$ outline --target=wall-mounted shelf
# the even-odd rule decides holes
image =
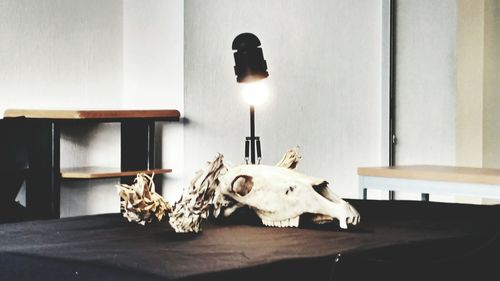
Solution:
[[[171,173],[171,169],[155,168],[155,121],[178,121],[180,117],[179,111],[174,109],[142,110],[56,110],[34,109],[7,109],[4,114],[4,118],[9,118],[28,131],[29,141],[29,169],[27,178],[26,203],[29,214],[34,219],[59,218],[60,212],[60,182],[64,179],[81,179],[120,178],[120,183],[131,184],[136,174],[142,172],[160,174]],[[103,168],[95,167],[64,169],[60,170],[60,130],[62,125],[75,124],[81,124],[86,123],[116,122],[121,124],[120,163],[120,168]]]
[[[135,176],[140,173],[144,173],[149,175],[153,174],[164,174],[173,172],[171,169],[158,169],[146,170],[124,171],[120,171],[120,168],[100,167],[93,166],[91,167],[87,167],[67,168],[61,169],[61,179],[91,179],[114,178],[118,178],[122,177]]]

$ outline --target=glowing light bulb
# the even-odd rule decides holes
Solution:
[[[248,104],[253,105],[260,105],[264,103],[267,99],[269,95],[269,88],[267,84],[266,85],[265,80],[259,80],[259,81],[247,83],[242,83],[242,94],[244,99]]]

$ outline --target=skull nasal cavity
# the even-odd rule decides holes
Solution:
[[[231,185],[232,191],[238,195],[240,196],[244,196],[249,193],[252,189],[253,185],[252,177],[250,176],[244,175],[240,175],[234,179]]]

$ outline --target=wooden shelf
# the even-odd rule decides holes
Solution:
[[[47,110],[25,109],[7,109],[4,113],[4,117],[7,118],[21,117],[35,119],[46,119],[69,120],[109,120],[132,119],[150,119],[161,120],[172,119],[179,120],[180,114],[178,110],[171,109],[151,110]]]
[[[78,109],[48,110],[40,107],[39,109],[7,109],[4,114],[5,119],[9,119],[21,131],[26,131],[26,135],[20,134],[16,137],[25,144],[28,154],[28,178],[26,191],[27,203],[26,208],[30,219],[60,218],[60,199],[61,181],[68,180],[87,180],[109,178],[119,178],[120,183],[131,184],[137,173],[160,174],[170,173],[171,169],[155,169],[155,129],[157,122],[180,121],[180,111],[173,109],[139,110],[94,110]],[[120,133],[120,166],[114,168],[94,167],[89,167],[65,169],[60,170],[61,160],[61,131],[68,127],[77,128],[81,125],[92,125],[101,123],[119,123]]]
[[[170,173],[173,171],[170,169],[156,169],[150,170],[128,171],[119,171],[119,168],[99,167],[80,167],[76,168],[69,168],[61,169],[61,179],[91,179],[110,178],[114,178],[130,176],[135,176],[139,173],[153,174],[161,174]]]

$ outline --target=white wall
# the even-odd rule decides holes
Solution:
[[[189,120],[185,125],[185,175],[189,178],[218,152],[223,153],[227,159],[235,163],[243,162],[244,139],[249,133],[249,112],[239,93],[240,89],[233,72],[234,64],[231,47],[232,41],[236,35],[245,32],[255,33],[261,39],[264,56],[268,64],[271,98],[266,105],[256,109],[256,132],[262,139],[263,163],[275,164],[286,150],[300,144],[303,158],[298,170],[329,180],[340,195],[347,197],[358,197],[356,168],[360,166],[375,166],[381,164],[381,56],[382,52],[381,31],[381,1],[307,1],[299,0],[287,1],[223,0],[203,1],[187,0],[185,4],[185,112]]]
[[[97,0],[77,0],[73,1],[57,0],[2,0],[0,4],[0,112],[13,107],[21,108],[38,107],[57,108],[80,107],[84,108],[97,107],[102,108],[119,106],[122,86],[122,17],[120,0],[101,1]],[[100,102],[95,102],[98,96]]]
[[[123,59],[124,63],[123,74],[124,83],[123,96],[123,107],[130,109],[156,109],[167,108],[178,109],[184,116],[184,74],[183,70],[184,50],[183,26],[184,22],[184,4],[182,0],[170,1],[158,0],[144,1],[124,0],[123,5],[124,24],[123,43]],[[162,159],[156,166],[170,168],[174,171],[163,178],[163,193],[170,201],[179,196],[184,185],[183,179],[184,157],[183,126],[182,122],[160,123],[156,127],[158,141],[163,143],[158,152],[157,159]]]
[[[120,0],[101,1],[95,0],[78,0],[74,1],[54,0],[31,1],[27,0],[8,0],[0,2],[0,111],[10,108],[115,108],[121,107],[122,79],[122,4]],[[66,127],[62,130],[61,155],[61,166],[90,165],[119,166],[119,130],[114,124],[76,128]],[[118,210],[118,201],[113,180],[90,182],[64,182],[61,191],[61,216]]]
[[[184,45],[183,40],[184,8],[183,1],[173,1],[153,0],[147,1],[123,0],[123,54],[124,66],[123,73],[124,77],[123,106],[129,108],[138,108],[155,109],[167,106],[181,110],[183,109],[183,51]]]

